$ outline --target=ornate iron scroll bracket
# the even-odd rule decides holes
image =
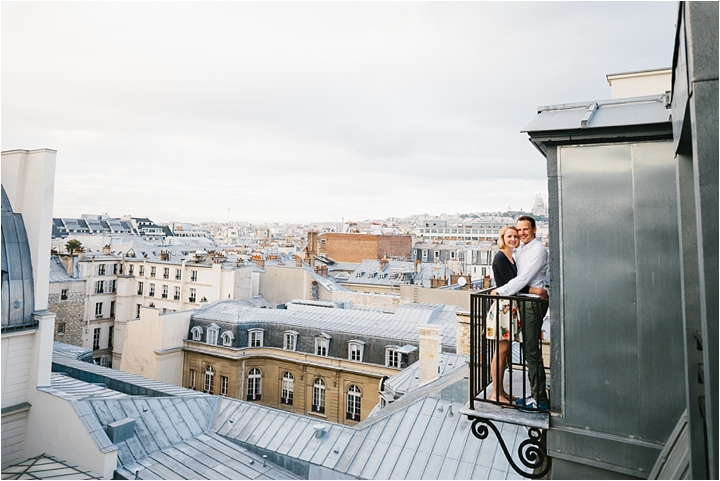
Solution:
[[[482,440],[487,438],[489,434],[488,426],[493,430],[509,463],[518,474],[531,479],[538,479],[543,477],[549,472],[551,465],[551,459],[547,454],[547,448],[541,441],[541,437],[542,431],[538,428],[530,427],[528,431],[529,438],[521,442],[518,448],[518,455],[520,460],[524,466],[530,469],[530,472],[525,471],[515,463],[498,429],[490,420],[483,418],[469,418],[473,420],[471,428],[475,437]],[[542,468],[542,470],[535,472],[535,470]]]

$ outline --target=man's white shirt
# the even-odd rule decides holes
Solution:
[[[543,288],[548,266],[548,255],[547,250],[537,238],[535,238],[527,244],[524,244],[515,250],[514,255],[518,273],[516,277],[512,279],[505,285],[497,289],[497,294],[502,296],[513,295],[526,286]]]

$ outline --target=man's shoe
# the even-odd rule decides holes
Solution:
[[[531,396],[524,398],[519,398],[514,401],[514,403],[518,408],[520,410],[526,412],[549,412],[549,404],[546,402],[538,402]]]

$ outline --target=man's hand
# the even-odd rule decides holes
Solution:
[[[490,294],[494,296],[497,295],[497,289],[495,289],[491,291]]]

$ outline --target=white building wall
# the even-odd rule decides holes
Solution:
[[[33,347],[36,331],[32,330],[2,335],[2,408],[16,405],[27,401],[28,389],[30,385]]]

